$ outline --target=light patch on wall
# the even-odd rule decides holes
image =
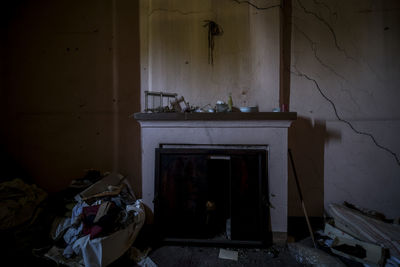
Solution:
[[[147,80],[141,82],[146,85],[142,90],[142,95],[145,90],[177,93],[184,96],[191,105],[201,107],[208,104],[215,105],[217,100],[227,101],[231,92],[234,106],[251,105],[258,105],[260,111],[269,111],[278,106],[279,88],[279,7],[262,10],[258,10],[248,4],[230,0],[212,1],[185,1],[181,0],[170,2],[158,0],[152,0],[142,4],[141,16],[142,26],[142,49],[142,59],[146,61],[141,63],[148,68],[142,68],[142,76]],[[205,21],[214,21],[222,27],[224,34],[216,39],[213,54],[213,65],[209,64],[208,38],[207,29],[203,27]],[[241,93],[246,90],[246,97]]]

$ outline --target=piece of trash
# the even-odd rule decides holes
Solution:
[[[351,239],[336,237],[333,242],[331,247],[331,251],[336,254],[341,256],[364,264],[376,266],[376,265],[381,266],[384,261],[384,249],[377,245],[364,242],[355,239]]]
[[[60,264],[71,266],[107,266],[118,258],[131,247],[145,221],[145,217],[144,206],[140,199],[136,199],[129,185],[122,175],[111,173],[75,196],[76,203],[72,210],[71,217],[64,220],[57,219],[58,226],[52,234],[52,237],[56,240],[62,236],[67,246],[64,248],[53,247],[45,256]],[[150,261],[146,261],[144,266],[155,266],[150,264]]]
[[[75,196],[75,200],[79,202],[85,199],[87,200],[99,194],[106,192],[110,192],[109,188],[110,184],[112,186],[120,186],[123,181],[125,177],[120,174],[115,173],[111,173],[100,180]]]
[[[147,257],[141,260],[141,261],[137,263],[138,266],[145,267],[157,267],[157,264],[156,264],[152,261],[150,257]]]
[[[385,267],[389,267],[393,266],[396,267],[400,266],[400,259],[397,258],[393,256],[389,257],[391,258],[386,259]]]
[[[326,239],[324,242],[324,243],[327,247],[331,247],[333,243],[333,239]]]
[[[148,248],[142,251],[138,249],[135,247],[131,247],[129,251],[129,255],[130,259],[131,259],[137,263],[145,259],[150,251],[151,249],[152,248]]]
[[[228,218],[226,221],[226,235],[227,239],[231,240],[231,218]]]
[[[71,267],[80,267],[84,266],[84,262],[83,258],[79,255],[72,259],[68,259],[63,256],[63,248],[59,248],[55,246],[54,245],[51,249],[44,254],[44,257],[48,258],[59,264],[65,265]]]
[[[97,223],[100,219],[101,218],[107,214],[109,210],[112,205],[112,203],[108,201],[104,201],[100,206],[96,214],[96,216],[93,221],[93,223]]]
[[[349,239],[354,239],[352,236],[346,233],[339,229],[338,229],[327,223],[325,225],[324,234],[328,236],[332,239],[334,239],[337,237],[341,237]]]
[[[221,248],[219,252],[219,258],[222,259],[227,259],[229,260],[238,261],[238,252],[236,251],[223,249]]]
[[[330,266],[338,266],[336,267],[347,266],[335,257],[330,255],[322,250],[317,249],[313,247],[308,247],[299,243],[289,243],[288,245],[289,251],[294,258],[295,258],[298,263],[307,265]]]
[[[380,212],[377,211],[364,208],[348,202],[346,201],[344,201],[343,205],[349,208],[357,211],[362,213],[363,215],[379,220],[386,222],[391,222],[391,220],[388,220],[384,214]]]
[[[22,224],[33,223],[41,211],[40,205],[47,197],[47,193],[43,190],[34,184],[30,185],[18,178],[13,180],[0,183],[1,206],[0,209],[0,230],[3,231],[22,225]]]
[[[96,170],[87,170],[87,171],[84,177],[72,180],[69,186],[71,188],[84,189],[96,182],[102,178],[102,175],[100,171]]]
[[[358,244],[355,244],[355,246],[344,244],[334,246],[334,244],[332,244],[332,248],[338,251],[340,251],[347,254],[351,256],[354,256],[358,258],[362,259],[366,258],[366,251],[363,247]]]
[[[390,224],[367,216],[358,211],[349,208],[339,204],[329,204],[327,210],[328,215],[334,219],[335,227],[349,234],[355,238],[362,241],[375,244],[378,244],[390,250],[390,255],[397,257],[400,257],[400,225]]]

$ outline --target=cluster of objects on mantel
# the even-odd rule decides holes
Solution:
[[[178,97],[178,94],[174,93],[159,92],[151,91],[145,91],[145,107],[144,111],[150,113],[159,113],[182,112],[186,112],[190,113],[195,112],[206,112],[210,113],[221,112],[258,112],[258,106],[251,106],[237,107],[233,106],[233,102],[231,94],[229,94],[227,101],[220,100],[216,101],[215,105],[209,104],[201,107],[197,106],[192,106],[185,100],[183,96]],[[282,107],[275,108],[271,111],[276,112],[283,112],[287,111],[286,106],[282,104]]]

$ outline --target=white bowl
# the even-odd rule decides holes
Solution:
[[[240,111],[243,112],[258,112],[258,107],[256,106],[251,106],[249,107],[239,107]]]

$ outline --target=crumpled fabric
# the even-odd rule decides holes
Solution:
[[[104,233],[109,233],[113,231],[114,225],[120,223],[116,221],[120,208],[116,207],[116,205],[112,202],[107,202],[108,208],[107,212],[100,217],[97,222],[94,221],[96,217],[101,205],[96,205],[88,207],[83,208],[83,219],[84,226],[82,231],[83,235],[89,234],[91,239],[98,237]]]
[[[75,254],[82,256],[85,264],[85,266],[106,266],[114,261],[126,252],[127,249],[132,245],[145,221],[145,213],[143,204],[141,200],[137,200],[133,205],[128,205],[125,209],[129,212],[133,212],[135,217],[134,222],[130,224],[125,228],[111,234],[105,237],[90,239],[90,235],[84,236],[75,241],[72,247]]]
[[[86,202],[81,202],[76,204],[72,210],[72,214],[70,219],[69,220],[70,224],[66,230],[66,231],[63,236],[63,238],[67,245],[63,253],[64,257],[69,258],[73,256],[74,254],[74,250],[73,252],[72,246],[76,240],[80,237],[83,229],[83,223],[76,224],[79,222],[79,221],[84,207],[88,207],[89,206]],[[61,225],[59,225],[59,227],[64,227]]]
[[[57,240],[64,236],[66,230],[72,225],[71,220],[70,218],[57,217],[53,223],[53,225],[50,234],[53,240]]]
[[[0,230],[5,230],[17,226],[34,219],[37,209],[41,202],[45,200],[47,196],[46,192],[33,184],[29,185],[25,183],[17,177],[15,180],[0,183],[0,199],[1,203],[0,208]]]
[[[77,221],[81,215],[84,207],[88,207],[89,205],[85,202],[78,202],[73,208],[72,210],[71,221],[73,223]]]
[[[59,225],[60,227],[54,236],[65,230],[64,239],[68,243],[61,256],[58,248],[52,250],[48,257],[59,263],[64,263],[69,266],[77,266],[76,264],[83,266],[107,266],[121,256],[132,245],[145,221],[145,213],[143,204],[141,200],[136,200],[129,184],[116,196],[111,197],[107,196],[101,198],[93,203],[90,201],[84,202],[80,194],[87,196],[90,192],[95,193],[106,190],[109,184],[113,185],[121,182],[121,177],[113,175],[108,178],[106,177],[75,197],[78,202],[73,208],[70,221],[59,221],[64,225]],[[92,207],[105,202],[113,202],[117,209],[110,208],[103,216],[96,218],[95,213],[89,213],[85,218],[85,208],[90,211]],[[104,232],[99,236],[92,235],[92,231],[87,234],[84,233],[85,223],[89,226],[91,220],[95,218],[98,225],[104,227]],[[110,225],[108,219],[113,222]]]
[[[80,223],[79,227],[75,228],[76,227],[70,227],[66,232],[63,237],[65,242],[67,243],[67,247],[64,250],[64,251],[63,255],[67,258],[68,258],[72,257],[74,253],[72,247],[72,246],[74,243],[80,236],[82,232],[83,227],[83,223]]]
[[[64,250],[55,246],[53,246],[44,256],[54,261],[59,264],[65,265],[71,267],[84,267],[84,262],[82,257],[76,256],[73,258],[66,258],[63,256],[63,252]]]

